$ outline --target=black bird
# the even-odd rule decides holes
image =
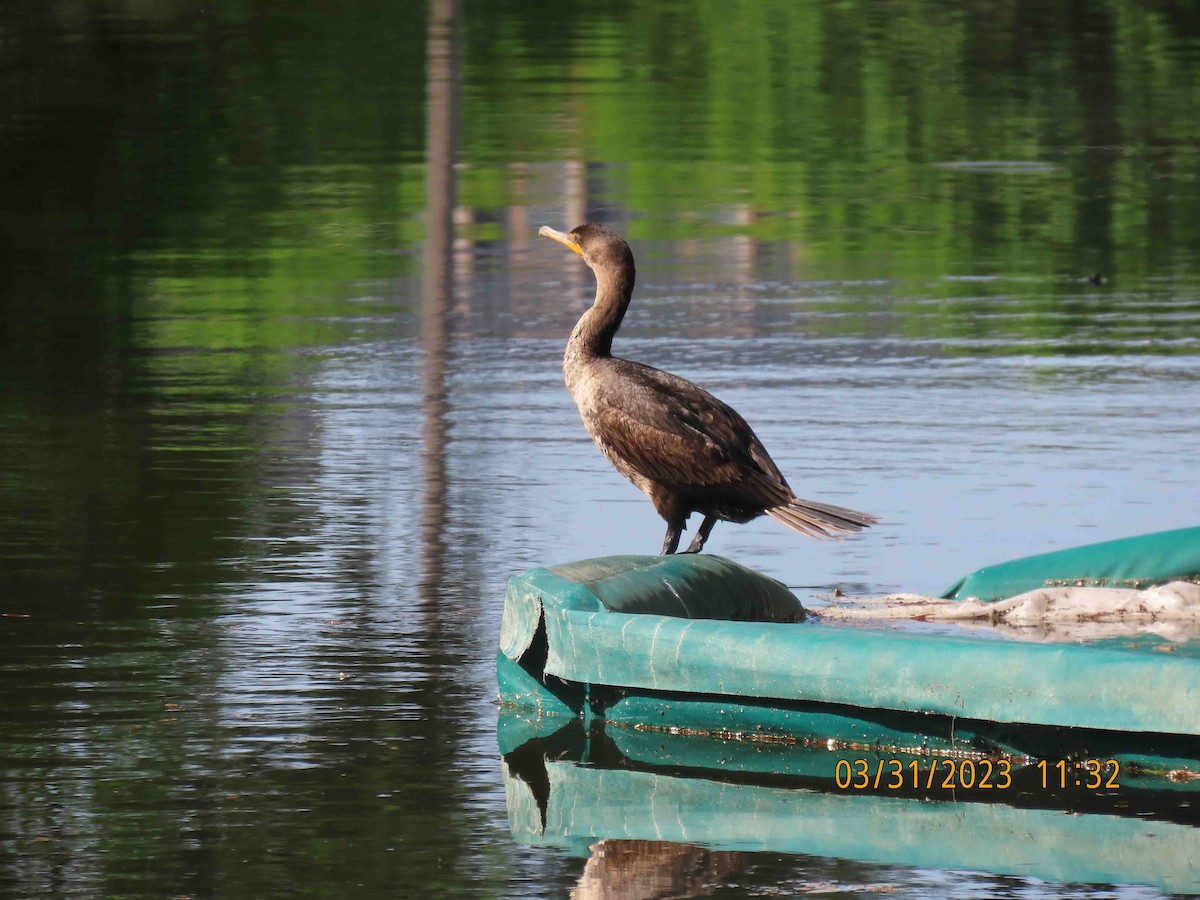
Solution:
[[[877,517],[841,507],[797,498],[749,425],[735,410],[692,382],[658,369],[611,355],[612,342],[626,312],[635,283],[635,261],[626,240],[607,226],[587,223],[565,234],[543,225],[538,231],[577,252],[594,273],[598,287],[593,305],[579,320],[568,341],[563,362],[566,384],[595,443],[618,471],[646,493],[667,525],[662,553],[676,553],[689,514],[697,511],[705,516],[686,552],[700,552],[718,519],[742,524],[765,514],[814,539],[856,532],[878,521]]]

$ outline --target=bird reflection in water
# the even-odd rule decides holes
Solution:
[[[571,894],[572,900],[589,900],[593,898],[652,898],[698,896],[709,893],[727,879],[745,868],[746,856],[743,852],[712,850],[691,845],[661,841],[604,839],[591,847],[591,855],[577,884]]]

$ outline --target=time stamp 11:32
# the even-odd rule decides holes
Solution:
[[[1005,790],[1014,787],[1011,761],[1004,759],[938,759],[927,761],[928,769],[921,766],[922,760],[874,759],[839,759],[835,766],[835,785],[842,790],[927,790],[946,789]],[[1119,790],[1120,763],[1114,759],[1080,759],[1076,760],[1039,760],[1034,767],[1040,775],[1040,788],[1047,789],[1085,788],[1091,790]],[[1021,788],[1039,787],[1039,779],[1022,779]]]

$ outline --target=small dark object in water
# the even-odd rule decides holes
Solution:
[[[686,552],[700,552],[717,520],[745,523],[765,513],[809,537],[824,538],[857,532],[879,520],[875,516],[824,503],[797,498],[748,424],[736,411],[700,387],[678,376],[635,362],[613,357],[610,348],[630,301],[635,281],[634,257],[626,241],[609,227],[588,223],[565,234],[543,225],[538,234],[552,238],[579,254],[596,275],[596,299],[574,328],[563,359],[565,379],[592,439],[617,470],[645,492],[667,524],[662,553],[675,553],[690,512],[701,512],[705,516]]]
[[[1102,284],[1105,280],[1101,273],[1096,272],[1092,274],[1088,279],[1089,283],[1094,285],[1098,285]]]

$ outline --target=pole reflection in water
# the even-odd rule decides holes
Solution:
[[[430,0],[427,65],[427,140],[426,208],[427,226],[422,324],[424,358],[422,454],[424,484],[421,529],[422,567],[420,586],[422,600],[431,606],[436,599],[444,570],[447,478],[446,470],[447,417],[446,374],[450,343],[448,314],[454,293],[453,251],[456,192],[455,162],[460,142],[461,35],[459,0]]]

